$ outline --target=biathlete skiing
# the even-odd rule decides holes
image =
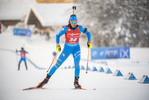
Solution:
[[[28,53],[27,50],[26,52],[22,46],[21,50],[17,51],[19,50],[16,50],[16,54],[18,52],[20,52],[20,56],[21,56],[18,66],[18,72],[20,69],[20,65],[22,61],[24,61],[26,68],[27,71],[28,69],[26,61],[26,53]]]
[[[75,89],[80,89],[82,88],[80,84],[79,83],[80,67],[80,62],[81,54],[79,42],[79,37],[81,33],[82,32],[87,35],[87,40],[88,38],[87,44],[88,48],[91,48],[92,47],[91,40],[91,35],[89,31],[88,32],[87,28],[83,28],[82,26],[77,24],[78,22],[77,17],[74,13],[72,16],[71,14],[68,25],[63,28],[56,36],[56,42],[57,44],[56,51],[60,53],[61,49],[61,47],[59,41],[61,36],[65,34],[65,41],[64,48],[59,57],[58,58],[58,59],[55,65],[51,68],[46,77],[42,82],[38,84],[37,88],[41,88],[42,87],[48,82],[50,78],[55,72],[63,63],[68,57],[71,53],[73,55],[75,68],[75,74],[74,85]]]

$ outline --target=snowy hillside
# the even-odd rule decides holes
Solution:
[[[85,70],[81,70],[80,79],[80,83],[83,87],[89,90],[73,90],[74,73],[74,69],[72,69],[73,65],[73,59],[71,55],[65,62],[56,72],[52,77],[49,82],[46,86],[49,89],[40,90],[22,91],[23,87],[24,88],[35,86],[45,78],[46,74],[46,70],[41,70],[37,68],[31,63],[27,60],[28,70],[26,72],[24,62],[21,63],[20,71],[17,71],[17,67],[20,57],[15,54],[14,50],[20,50],[21,47],[24,47],[27,52],[28,50],[27,58],[31,60],[34,64],[41,68],[47,69],[51,63],[53,58],[52,54],[56,47],[54,39],[49,41],[45,41],[45,37],[41,37],[37,35],[33,35],[29,38],[30,37],[23,37],[15,36],[11,33],[4,33],[0,34],[0,70],[1,68],[0,75],[0,87],[1,85],[0,94],[0,100],[148,100],[149,96],[149,84],[144,84],[138,83],[139,79],[144,75],[149,75],[149,48],[130,48],[131,59],[123,60],[105,60],[91,61],[90,59],[89,66],[91,70],[95,66],[99,70],[100,67],[106,68],[110,68],[113,73],[118,69],[121,71],[124,76],[120,77],[113,76],[113,74],[106,74],[103,72],[97,72],[89,71],[88,74],[85,74]],[[86,67],[86,62],[87,52],[86,45],[81,45],[81,66]],[[133,73],[138,80],[128,80],[124,79],[130,71]],[[63,50],[63,43],[60,44]],[[71,69],[68,69],[68,66],[71,66]]]

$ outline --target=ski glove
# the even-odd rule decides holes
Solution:
[[[90,43],[88,40],[87,45],[87,47],[88,49],[92,47],[91,41]]]
[[[58,44],[57,43],[56,51],[60,53],[61,49],[61,46]]]

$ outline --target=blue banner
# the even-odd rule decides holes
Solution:
[[[99,48],[101,47],[97,48],[91,48],[91,59],[121,59],[119,58],[129,59],[130,57],[130,48],[128,47],[105,47]]]
[[[31,35],[31,30],[27,29],[15,28],[13,30],[13,34],[16,35],[22,36],[26,36],[30,37]]]

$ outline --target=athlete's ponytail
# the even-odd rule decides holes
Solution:
[[[68,21],[68,25],[72,23],[70,23],[70,18]]]

